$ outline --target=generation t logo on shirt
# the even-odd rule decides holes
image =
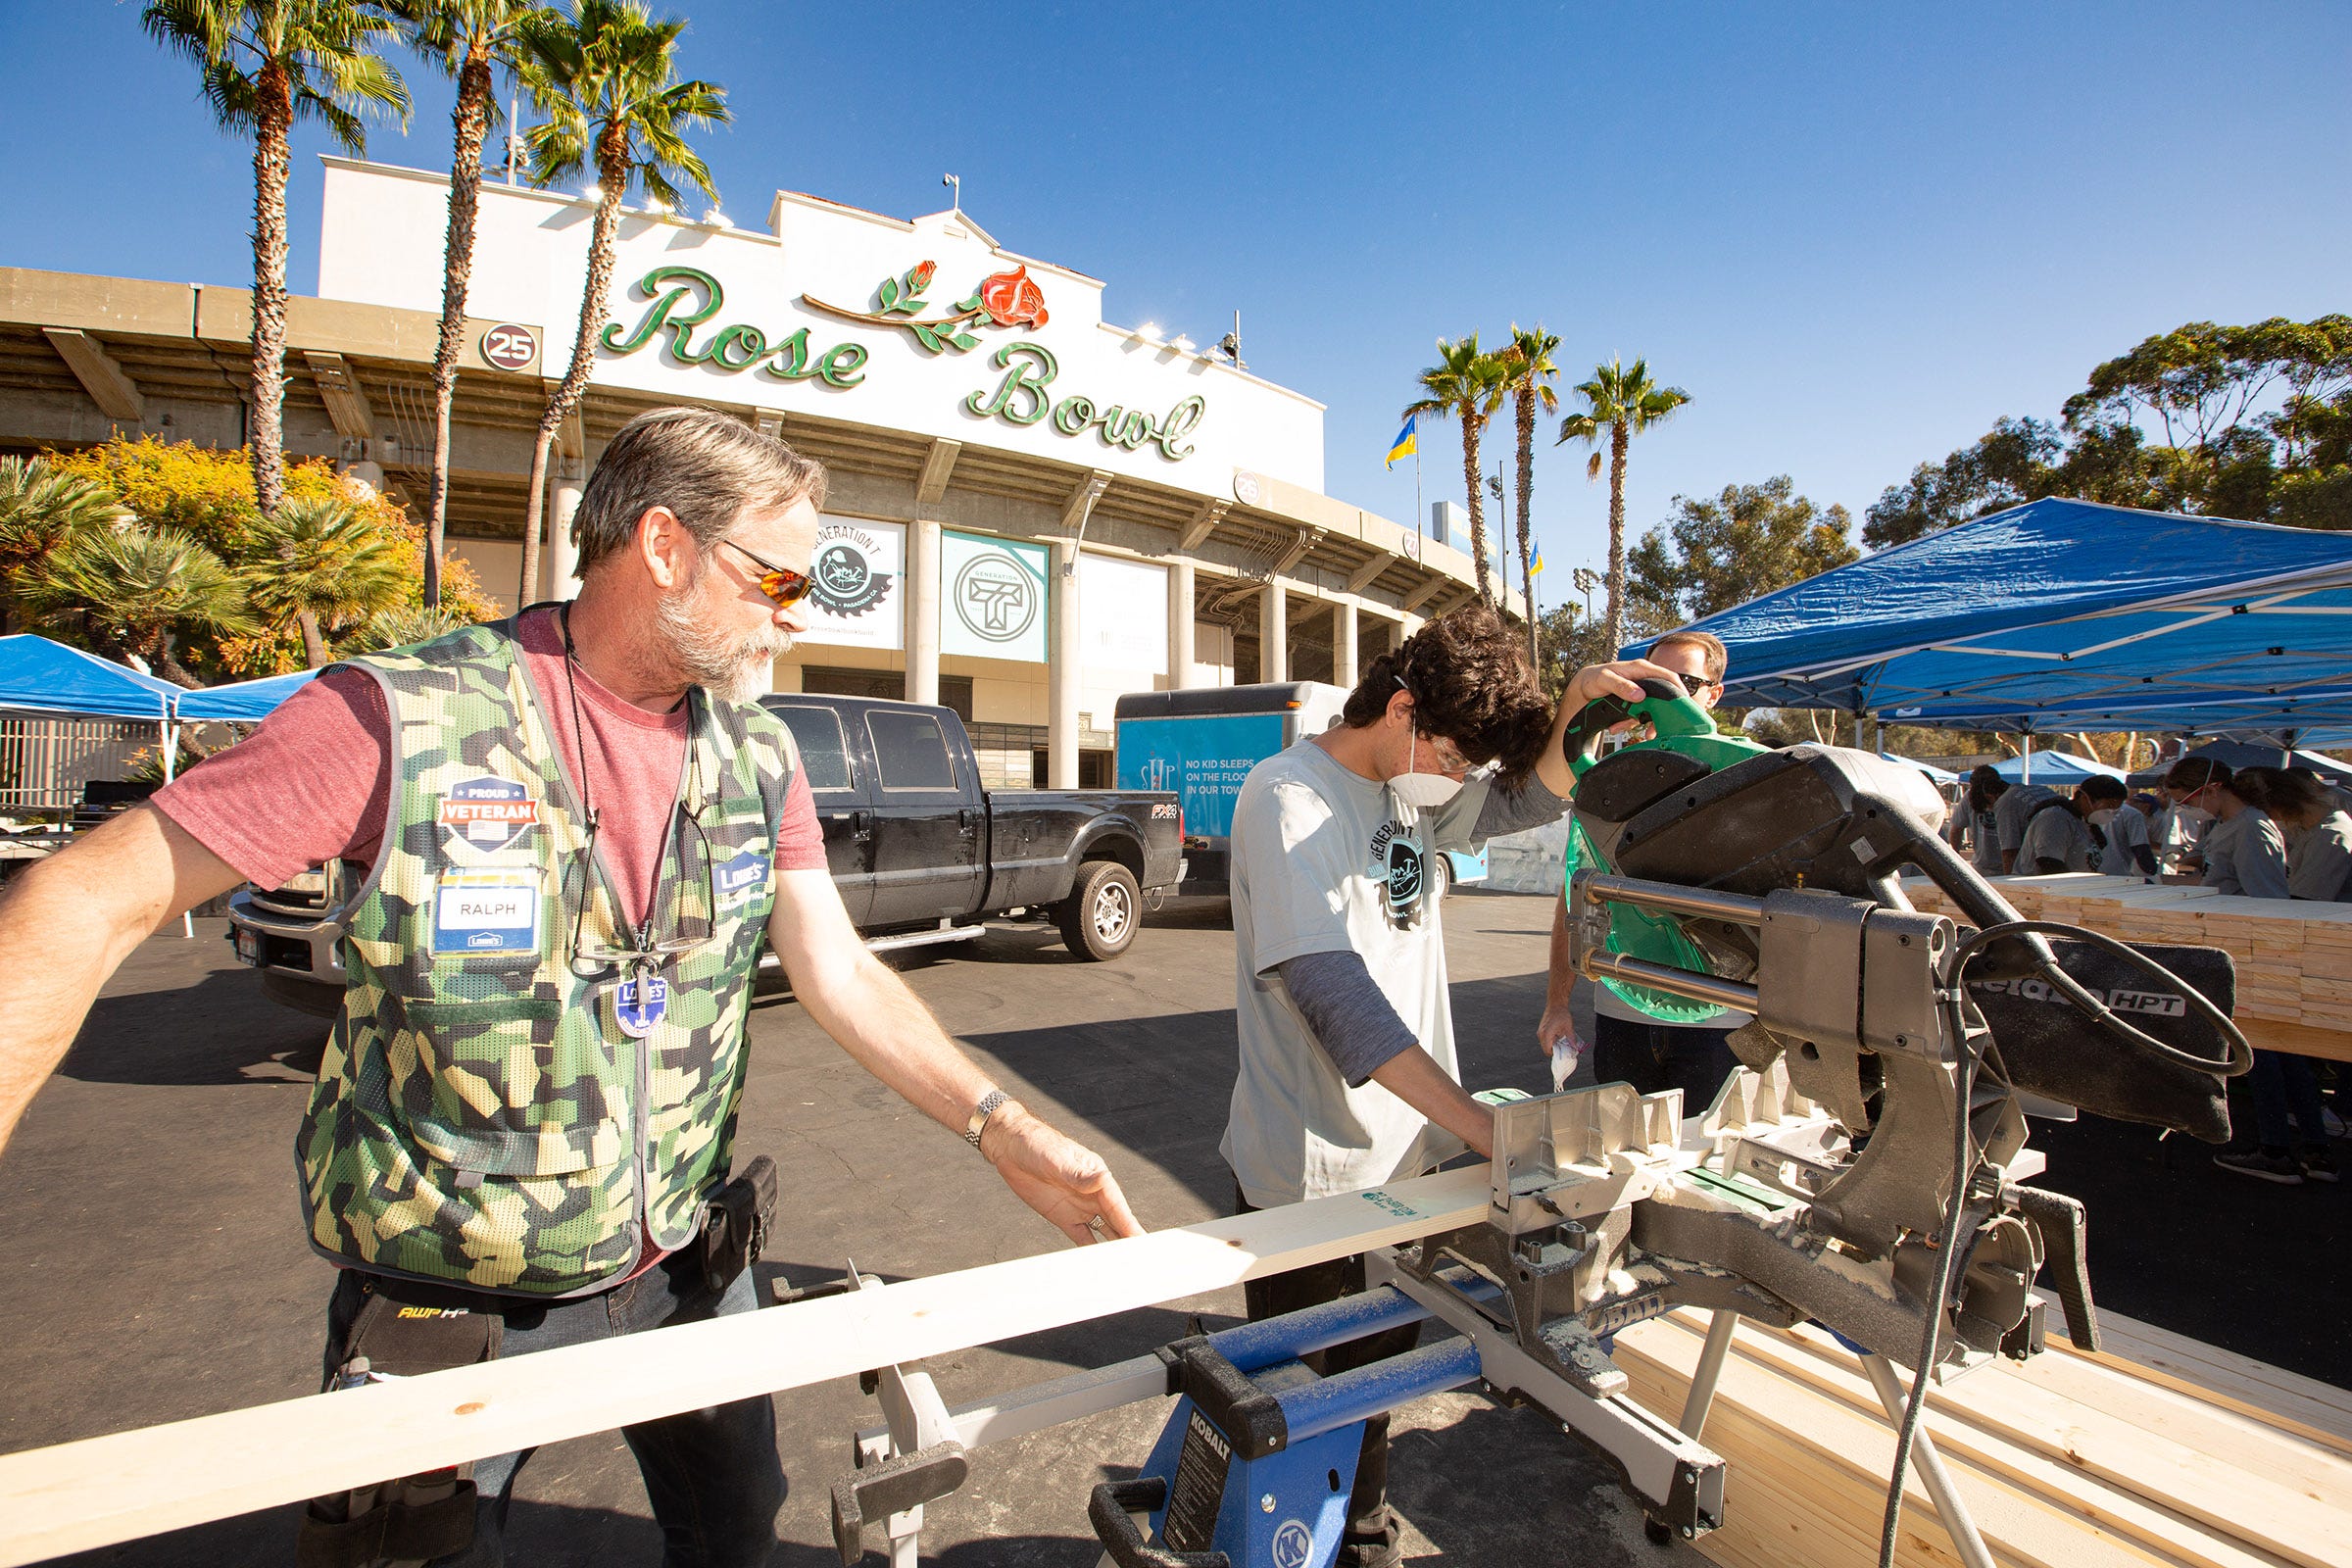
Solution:
[[[438,813],[440,824],[476,849],[487,852],[503,849],[538,822],[538,803],[519,782],[484,775],[457,782],[441,800]]]
[[[1412,924],[1425,891],[1424,855],[1418,836],[1394,820],[1383,823],[1373,835],[1368,875],[1385,886],[1384,906],[1392,923],[1402,927]]]

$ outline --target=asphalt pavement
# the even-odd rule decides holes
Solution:
[[[0,1452],[25,1448],[313,1392],[331,1269],[304,1245],[292,1144],[324,1027],[269,1003],[231,959],[218,920],[149,940],[127,960],[0,1162]],[[1234,1075],[1231,935],[1223,903],[1193,901],[1155,913],[1122,960],[1081,964],[1043,927],[1010,927],[905,965],[907,981],[993,1075],[1026,1103],[1110,1158],[1145,1224],[1174,1227],[1226,1212],[1232,1182],[1215,1151]],[[2203,1147],[2088,1121],[2035,1131],[2058,1186],[2090,1201],[2093,1280],[2104,1304],[2338,1384],[2352,1385],[2342,1188],[2269,1189],[2213,1171]],[[777,1159],[784,1216],[760,1274],[801,1285],[838,1276],[847,1261],[889,1279],[946,1272],[1062,1246],[962,1145],[854,1066],[783,993],[759,1004],[737,1150]],[[1544,1565],[1660,1564],[1690,1548],[1652,1546],[1605,1469],[1540,1416],[1456,1394],[1415,1403],[1396,1420],[1392,1489],[1415,1558]],[[978,1452],[963,1492],[928,1509],[924,1558],[954,1565],[1093,1565],[1101,1556],[1084,1515],[1095,1483],[1133,1475],[1166,1412],[1157,1400]],[[1447,899],[1445,922],[1465,1082],[1547,1090],[1549,1065],[1535,1051],[1549,909],[1545,899],[1468,892]],[[633,1463],[616,1435],[551,1445],[524,1469],[510,1529],[511,1562],[552,1565],[657,1562],[662,1551]],[[1195,1313],[1212,1330],[1240,1319],[1238,1289],[945,1356],[929,1364],[950,1403],[1134,1356],[1183,1334]],[[825,1493],[848,1467],[850,1433],[878,1419],[873,1402],[846,1381],[779,1396],[779,1436],[792,1490],[780,1521],[779,1566],[833,1564]],[[295,1504],[82,1555],[74,1563],[206,1565],[290,1562]]]

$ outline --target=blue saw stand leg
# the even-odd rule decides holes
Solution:
[[[1160,1351],[1179,1400],[1137,1481],[1098,1486],[1089,1514],[1105,1548],[1120,1568],[1326,1568],[1340,1550],[1366,1420],[1424,1396],[1462,1386],[1480,1377],[1479,1351],[1467,1339],[1452,1339],[1331,1377],[1319,1377],[1299,1359],[1315,1350],[1427,1317],[1430,1310],[1393,1287],[1384,1287],[1297,1312],[1176,1343]],[[1144,1542],[1129,1511],[1149,1511],[1152,1540]]]

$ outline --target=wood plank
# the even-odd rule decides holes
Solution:
[[[2166,1547],[2206,1568],[2243,1568],[2276,1558],[2315,1568],[2334,1568],[2334,1544],[2352,1520],[2337,1497],[2352,1496],[2352,1467],[2339,1464],[2306,1491],[2183,1446],[2014,1375],[2007,1363],[2000,1363],[1930,1390],[1930,1428],[1948,1461],[1956,1455],[2150,1545]],[[1781,1375],[1812,1384],[1874,1412],[1878,1399],[1853,1357],[1816,1332],[1782,1335],[1757,1330],[1745,1337],[1742,1352]]]
[[[735,1316],[0,1456],[0,1565],[20,1564],[772,1391],[781,1391],[1157,1303],[1482,1220],[1489,1207],[1488,1171],[1476,1166],[1357,1193]]]
[[[2095,1353],[2078,1350],[2058,1336],[2049,1342],[2059,1352],[2129,1371],[2163,1386],[2269,1423],[2292,1434],[2352,1456],[2352,1393],[2101,1308],[2099,1315],[2104,1350]]]

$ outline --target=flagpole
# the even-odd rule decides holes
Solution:
[[[1414,514],[1416,538],[1416,560],[1425,558],[1422,535],[1425,516],[1422,495],[1421,464],[1416,429],[1414,447],[1415,500]]]

